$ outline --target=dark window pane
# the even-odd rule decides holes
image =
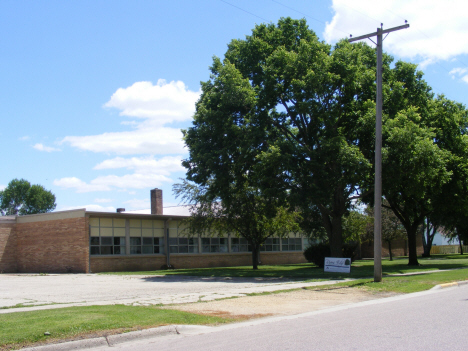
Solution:
[[[159,246],[154,246],[154,253],[156,253],[156,254],[160,253],[160,249]]]
[[[211,238],[211,245],[219,245],[219,238]]]
[[[178,247],[176,246],[170,246],[170,253],[178,253]]]
[[[211,252],[219,252],[219,246],[217,245],[211,245]]]
[[[179,238],[179,245],[188,245],[188,239],[186,238]]]
[[[93,247],[91,247],[90,250],[90,254],[93,255],[99,255],[100,253],[100,247],[96,246],[98,247],[95,246]]]
[[[99,245],[99,237],[90,237],[90,245]]]
[[[131,237],[130,240],[130,244],[133,245],[141,245],[141,238],[139,237]]]
[[[149,237],[144,237],[143,240],[143,245],[153,245],[153,238]]]
[[[172,245],[178,245],[178,241],[177,238],[169,238],[169,244]]]
[[[141,254],[141,246],[131,246],[130,249],[130,254]]]
[[[152,254],[153,252],[153,246],[143,246],[142,249],[142,253],[145,254]]]
[[[114,245],[125,245],[125,237],[114,237]]]
[[[210,246],[208,245],[203,245],[202,248],[202,252],[210,252]]]
[[[210,243],[210,238],[203,238],[201,239],[202,245],[209,245]]]
[[[219,241],[220,245],[227,245],[227,238],[220,238]]]
[[[198,246],[189,246],[189,253],[198,253]]]
[[[190,245],[198,245],[198,239],[196,238],[189,238],[188,243]]]
[[[188,253],[188,246],[179,246],[179,253]]]
[[[238,245],[239,243],[239,238],[232,238],[231,241],[232,245]]]
[[[112,239],[114,238],[110,237],[101,237],[101,245],[111,245],[113,244]]]
[[[118,255],[120,254],[124,254],[125,252],[125,251],[124,247],[116,246],[114,248],[114,254]],[[123,248],[123,251],[120,249]]]
[[[156,237],[154,239],[154,245],[160,245],[159,240],[160,242],[160,238]]]
[[[104,255],[112,255],[113,253],[113,247],[111,246],[101,246],[101,254]]]
[[[223,245],[219,247],[219,251],[224,253],[228,252],[228,247],[227,245]]]

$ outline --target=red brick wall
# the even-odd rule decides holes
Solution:
[[[130,256],[100,257],[96,256],[91,258],[91,272],[130,271],[160,270],[162,266],[166,264],[166,256]],[[252,263],[251,253],[240,253],[230,254],[224,253],[222,254],[172,254],[170,257],[171,264],[176,268],[194,268],[217,267],[242,266],[250,266]],[[271,253],[261,252],[260,256],[262,264],[283,264],[306,263],[306,261],[302,252],[279,252]]]
[[[89,272],[89,249],[88,220],[84,217],[75,218],[33,222],[29,223],[18,223],[16,228],[17,238],[17,268],[19,272],[31,272],[38,273],[47,272],[51,273],[80,272]]]
[[[395,240],[391,242],[392,248],[392,254],[394,257],[399,256],[407,256],[408,254],[407,245],[407,241],[403,239]],[[362,258],[373,258],[374,252],[374,247],[373,241],[369,241],[371,242],[362,243],[361,248],[361,252]],[[416,241],[417,245],[417,254],[420,255],[423,253],[423,248],[421,235],[417,235]],[[387,242],[383,241],[382,244],[382,257],[389,257],[389,251]]]
[[[159,270],[162,266],[166,264],[166,256],[126,256],[104,257],[92,256],[90,260],[91,273],[105,272],[128,271],[138,271]]]
[[[0,223],[0,273],[13,273],[17,272],[16,251],[16,241],[17,241],[15,229],[16,223],[12,222],[10,223]]]

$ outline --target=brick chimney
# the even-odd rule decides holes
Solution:
[[[163,207],[162,190],[157,188],[151,190],[151,214],[163,215]]]

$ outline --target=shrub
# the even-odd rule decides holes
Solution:
[[[313,245],[312,245],[307,248],[304,252],[304,256],[308,262],[311,262],[318,266],[318,267],[322,268],[324,267],[324,263],[325,257],[330,257],[331,253],[330,252],[330,248],[328,243],[321,243]]]
[[[330,257],[331,255],[330,248],[328,243],[321,243],[315,244],[307,248],[304,252],[304,256],[308,262],[314,263],[316,265],[321,268],[325,267],[324,266],[325,257]],[[344,243],[342,249],[343,257],[347,258],[351,258],[352,263],[355,258],[357,247],[356,243]]]

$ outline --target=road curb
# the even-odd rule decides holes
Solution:
[[[459,286],[468,284],[468,280],[464,280],[466,281],[453,282],[449,283],[441,284],[434,286],[431,290],[443,289],[444,288],[457,287]]]
[[[63,351],[87,349],[102,346],[107,346],[111,347],[119,344],[137,339],[141,340],[141,339],[174,334],[181,334],[178,330],[181,326],[172,325],[159,327],[125,333],[99,337],[95,338],[72,341],[53,344],[43,345],[22,349],[22,351]]]

